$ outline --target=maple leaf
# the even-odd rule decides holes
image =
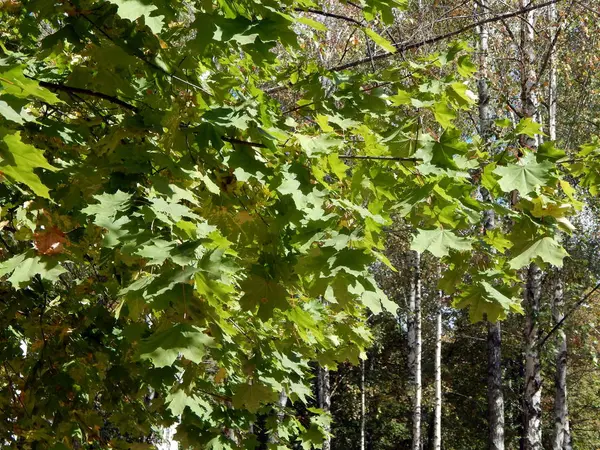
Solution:
[[[54,226],[53,226],[48,229],[34,234],[34,246],[38,253],[42,255],[52,255],[62,253],[64,250],[64,244],[68,245],[68,239],[63,231]]]
[[[411,249],[421,253],[427,250],[437,257],[447,256],[450,249],[461,251],[471,250],[471,243],[469,239],[456,236],[453,232],[436,228],[435,230],[418,230],[419,234],[413,238]]]

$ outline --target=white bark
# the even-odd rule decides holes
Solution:
[[[281,425],[285,417],[285,408],[287,404],[288,398],[286,391],[282,389],[279,395],[279,399],[277,403],[277,426]],[[275,444],[280,442],[280,439],[277,430],[274,430],[272,434],[269,437],[269,443],[273,443]]]
[[[421,450],[421,414],[422,394],[421,371],[421,354],[422,350],[421,329],[421,285],[420,262],[420,256],[418,252],[411,252],[409,255],[411,270],[409,301],[409,313],[408,330],[409,352],[408,359],[411,391],[413,398],[412,422],[413,426],[412,432],[413,436],[412,446],[412,450]]]
[[[488,323],[488,335],[487,339],[488,357],[488,376],[487,380],[488,416],[489,425],[488,446],[489,450],[504,450],[505,446],[504,437],[504,400],[502,386],[501,345],[501,327],[499,322],[495,323]]]
[[[549,140],[556,141],[557,111],[557,81],[556,58],[556,53],[553,48],[549,57],[549,79],[548,102],[549,113],[548,120]],[[550,46],[554,42],[557,30],[557,8],[556,4],[551,4],[548,8],[549,25],[551,30],[550,37]]]
[[[434,416],[433,450],[441,450],[441,424],[442,402],[442,379],[441,375],[442,363],[441,359],[442,347],[442,334],[443,330],[442,315],[442,307],[443,293],[440,289],[437,298],[436,325],[435,348],[434,375],[435,393]],[[438,278],[441,278],[441,264],[438,275]]]
[[[542,410],[541,406],[542,386],[540,358],[538,345],[539,331],[538,319],[539,315],[541,290],[541,270],[535,263],[531,263],[526,274],[526,286],[524,294],[524,306],[526,317],[526,323],[524,335],[525,341],[525,372],[523,405],[524,417],[523,446],[524,450],[542,450]],[[529,11],[523,18],[521,25],[521,105],[523,117],[535,118],[537,114],[537,105],[535,89],[537,82],[536,64],[534,40],[535,11]],[[523,135],[520,144],[524,147],[535,148],[539,141]],[[522,8],[530,6],[532,0],[520,0]]]
[[[531,263],[528,268],[526,285],[524,297],[524,307],[526,316],[525,339],[525,380],[523,406],[525,423],[524,430],[524,450],[542,450],[542,409],[541,405],[542,389],[542,384],[540,358],[538,343],[539,335],[539,327],[538,320],[540,308],[541,284],[542,271],[535,263]]]
[[[366,446],[366,437],[365,433],[366,423],[366,400],[365,377],[365,361],[361,359],[361,380],[360,391],[361,395],[360,422],[360,450],[365,450]]]
[[[326,412],[329,412],[331,407],[330,381],[329,370],[325,367],[319,367],[317,380],[318,394],[318,407]],[[331,446],[331,437],[329,434],[330,430],[326,429],[327,435],[324,439],[322,449],[325,450],[330,450]]]
[[[557,332],[556,343],[556,363],[555,386],[555,403],[554,408],[555,426],[555,430],[553,442],[553,450],[571,450],[568,410],[567,387],[567,342],[565,333],[562,328]],[[564,304],[563,293],[563,283],[558,272],[554,286],[552,312],[554,323],[558,323],[563,319],[564,315],[563,308]]]
[[[504,437],[504,400],[502,386],[501,346],[501,328],[499,323],[488,323],[487,346],[488,355],[487,368],[488,373],[487,380],[488,420],[488,450],[504,450],[505,446]],[[489,29],[487,24],[479,27],[477,31],[479,36],[478,48],[479,52],[479,73],[477,82],[478,90],[479,124],[479,132],[486,146],[490,141],[491,123],[493,116],[491,108],[488,81],[489,59]],[[484,214],[484,227],[486,231],[495,229],[495,216],[493,210],[486,210]],[[481,16],[487,13],[488,0],[478,0],[476,8],[476,12]],[[487,201],[491,200],[489,192],[482,190],[482,198]]]

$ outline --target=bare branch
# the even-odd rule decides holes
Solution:
[[[593,293],[600,289],[600,283],[597,283],[593,289],[591,290],[570,309],[564,316],[561,320],[557,322],[554,326],[546,335],[540,342],[539,346],[543,347],[546,342],[564,323],[568,318],[588,300]]]
[[[426,45],[436,43],[461,34],[482,25],[518,16],[522,14],[548,6],[564,0],[550,0],[543,3],[529,6],[525,8],[491,17],[468,25],[457,30],[420,41],[403,43],[395,45],[397,51],[402,52],[413,49],[419,48]],[[371,58],[367,57],[359,60],[330,68],[329,70],[334,72],[343,70],[367,63],[371,63]],[[396,53],[386,52],[373,56],[372,60],[378,60],[388,58]]]
[[[311,9],[310,8],[306,9],[298,8],[293,9],[297,12],[311,13],[314,14],[337,19],[346,21],[354,24],[361,27],[363,26],[360,21],[357,20],[350,17],[344,16],[339,14],[331,13],[319,10]]]
[[[369,160],[375,160],[398,161],[405,161],[414,162],[421,161],[419,158],[403,157],[386,156],[364,155],[339,155],[339,159],[346,159]]]
[[[106,100],[134,112],[139,112],[139,108],[124,101],[114,96],[84,88],[80,88],[64,85],[62,84],[36,80],[40,86],[53,90],[70,93],[86,95]]]

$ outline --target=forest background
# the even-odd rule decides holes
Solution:
[[[199,0],[5,0],[0,3],[0,277],[0,446],[19,449],[145,449],[158,448],[261,449],[599,449],[600,372],[598,368],[598,201],[600,143],[598,139],[598,5],[592,0],[341,1]]]

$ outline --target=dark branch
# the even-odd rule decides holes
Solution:
[[[422,161],[418,158],[405,157],[383,156],[378,156],[372,155],[374,156],[364,155],[339,155],[339,159],[346,159],[369,160],[376,160],[399,161],[406,161],[413,162]]]
[[[525,13],[548,6],[555,3],[558,3],[563,0],[549,0],[545,2],[507,13],[495,16],[470,24],[455,31],[433,37],[425,40],[414,42],[402,43],[395,45],[397,51],[403,52],[407,50],[415,49],[430,44],[436,43],[461,34],[482,25],[518,16]],[[360,65],[371,62],[371,58],[368,57],[345,64],[336,66],[329,69],[331,71],[340,71]],[[388,58],[396,53],[386,52],[373,56],[372,60],[378,60]]]
[[[567,17],[569,17],[572,10],[575,2],[573,0],[570,5],[567,13],[564,18],[562,18],[558,27],[548,50],[544,56],[543,62],[540,69],[537,77],[538,83],[547,68],[548,65],[553,52],[554,52],[558,39],[561,33]],[[550,24],[551,27],[555,24]]]
[[[114,96],[99,92],[83,88],[79,88],[65,85],[57,83],[53,83],[44,81],[38,81],[39,85],[48,89],[70,93],[86,95],[94,97],[103,99],[120,106],[131,111],[139,112],[139,109],[135,106],[128,103]]]
[[[269,148],[264,144],[241,140],[234,138],[225,137],[221,137],[221,140],[228,143],[242,145],[251,147],[264,148]]]
[[[307,8],[309,9],[295,8],[294,10],[298,12],[310,13],[323,16],[337,19],[346,21],[354,24],[358,26],[363,26],[358,20],[345,16],[333,13]]]
[[[573,306],[564,316],[561,320],[557,322],[554,326],[540,342],[539,346],[543,347],[546,342],[563,324],[573,313],[587,301],[590,296],[600,288],[600,283],[599,283]]]

